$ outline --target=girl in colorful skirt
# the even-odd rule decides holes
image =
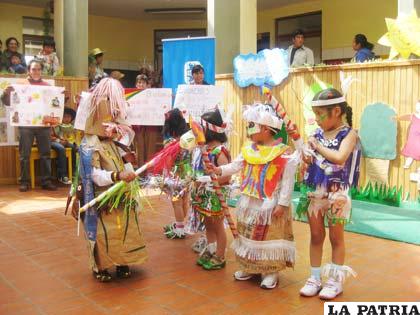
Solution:
[[[205,170],[200,149],[197,148],[193,153],[192,158],[192,163],[195,181],[192,196],[192,203],[193,209],[203,217],[208,245],[198,258],[197,264],[208,270],[215,270],[223,268],[225,265],[226,235],[224,225],[224,213],[219,199],[212,185],[210,177],[206,175],[206,170]],[[213,165],[220,166],[230,162],[230,155],[228,150],[224,144],[227,140],[225,132],[225,125],[220,111],[218,109],[205,113],[201,117],[201,121],[205,132],[206,144],[206,149],[209,154],[209,158]],[[230,176],[223,176],[219,178],[219,184],[224,185],[228,184],[230,180]]]
[[[350,220],[351,208],[351,199],[349,195],[350,186],[357,184],[359,170],[360,152],[358,144],[358,137],[356,131],[352,129],[352,112],[343,95],[335,89],[329,88],[316,94],[312,103],[312,108],[316,116],[316,121],[320,127],[308,141],[312,151],[312,156],[303,158],[309,165],[305,175],[305,181],[312,191],[308,193],[309,206],[307,212],[311,234],[310,251],[311,275],[299,293],[304,296],[313,296],[318,295],[322,299],[333,299],[343,292],[343,281],[350,275],[355,275],[352,269],[344,264],[345,255],[344,232],[344,224]],[[322,287],[321,276],[321,265],[323,246],[325,235],[324,221],[328,223],[330,240],[332,248],[332,263],[326,265],[323,269],[323,275],[329,278]],[[346,121],[342,120],[345,115]]]
[[[276,287],[278,282],[278,272],[288,267],[293,267],[295,260],[295,245],[292,228],[292,214],[289,206],[294,183],[294,175],[301,158],[300,149],[292,153],[289,147],[283,144],[281,138],[275,139],[284,123],[270,104],[256,104],[244,110],[243,117],[248,123],[247,132],[250,139],[242,148],[240,155],[230,164],[215,168],[216,175],[227,176],[242,171],[241,195],[237,205],[237,227],[239,236],[232,244],[240,269],[234,273],[234,278],[241,281],[250,279],[256,275],[262,275],[262,280],[260,286],[264,289],[272,289]]]
[[[183,149],[176,159],[175,165],[171,171],[164,175],[164,181],[163,185],[166,192],[171,198],[175,218],[175,222],[164,227],[164,233],[168,239],[181,239],[185,238],[184,220],[190,206],[190,197],[189,180],[192,175],[190,163],[191,158],[189,152]],[[189,129],[181,111],[177,108],[168,111],[165,115],[165,120],[163,130],[164,144],[165,146],[179,139]]]

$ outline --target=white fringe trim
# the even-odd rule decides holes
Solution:
[[[276,205],[276,199],[272,199],[260,200],[244,195],[242,195],[239,200],[236,214],[238,222],[248,225],[271,225],[272,213]]]
[[[351,267],[343,265],[344,266],[334,266],[331,264],[326,264],[322,269],[322,275],[326,277],[331,277],[338,281],[342,283],[344,283],[347,278],[351,276],[355,277],[358,275],[357,274]]]
[[[257,261],[268,261],[277,260],[287,262],[294,263],[296,259],[296,251],[295,242],[292,241],[282,240],[256,241],[248,239],[240,235],[239,238],[235,239],[231,245],[231,248],[235,251],[236,255],[246,259]]]

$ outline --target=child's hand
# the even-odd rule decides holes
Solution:
[[[137,164],[137,160],[136,155],[134,152],[129,152],[127,153],[123,156],[123,158],[124,162],[134,164],[132,165]]]
[[[8,97],[9,95],[10,97],[11,92],[15,91],[15,90],[12,86],[8,86],[4,91],[3,93]]]
[[[136,178],[136,174],[134,172],[130,171],[123,171],[119,173],[119,177],[121,181],[122,180],[128,183],[135,179]]]
[[[311,149],[316,150],[318,149],[319,143],[317,139],[315,137],[311,136],[308,140],[308,144],[310,145]]]
[[[299,131],[297,125],[293,123],[291,123],[286,127],[286,131],[289,136],[294,140],[298,140],[300,137]]]
[[[302,157],[303,161],[307,164],[312,164],[313,162],[313,157],[310,155],[303,154]]]
[[[277,218],[281,217],[288,211],[288,207],[280,205],[277,205],[274,210],[272,214],[273,217]]]

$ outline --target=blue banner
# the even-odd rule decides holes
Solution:
[[[200,64],[204,69],[205,74],[204,79],[208,84],[215,84],[215,37],[197,37],[194,38],[166,39],[162,40],[163,44],[163,86],[166,88],[172,88],[175,95],[177,86],[181,84],[190,84],[192,81],[192,77],[191,70],[196,64]]]

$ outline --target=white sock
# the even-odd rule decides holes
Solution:
[[[211,243],[207,245],[207,247],[208,251],[212,254],[215,254],[217,245],[215,241],[214,243]]]
[[[321,281],[321,267],[312,267],[310,268],[311,270],[311,276],[315,279],[319,281]]]

